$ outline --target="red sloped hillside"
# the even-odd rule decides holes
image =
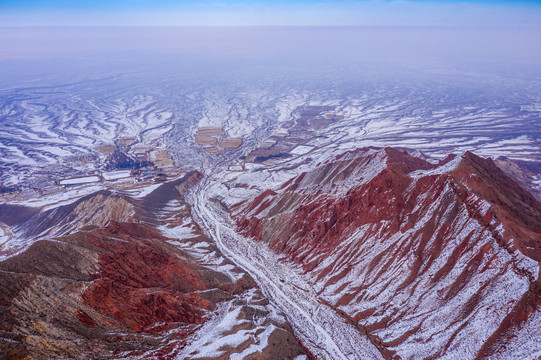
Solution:
[[[541,206],[532,196],[504,174],[492,161],[468,153],[458,157],[451,156],[436,165],[390,148],[380,150],[362,149],[344,154],[284,183],[279,191],[267,191],[251,201],[240,203],[231,210],[241,232],[267,244],[302,268],[312,281],[321,298],[351,318],[372,340],[388,358],[416,359],[535,358],[541,355],[541,285],[539,277],[541,254]]]

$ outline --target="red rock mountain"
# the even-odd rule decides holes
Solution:
[[[23,207],[3,206],[0,210],[0,218],[11,226],[26,230],[23,234],[31,244],[23,251],[0,262],[0,359],[170,359],[181,358],[188,340],[198,339],[197,332],[210,321],[219,325],[222,317],[228,319],[225,334],[216,331],[212,335],[221,339],[235,338],[236,342],[225,342],[219,349],[212,349],[213,337],[190,354],[189,358],[226,358],[233,353],[255,354],[254,359],[294,358],[307,352],[294,336],[287,321],[268,306],[268,300],[260,293],[251,277],[224,258],[209,238],[202,234],[190,217],[190,208],[184,199],[184,192],[201,180],[202,174],[193,172],[178,180],[162,185],[140,200],[119,194],[100,192],[85,197],[72,204],[45,211]],[[41,233],[43,239],[32,242],[31,235]],[[266,330],[266,346],[259,337]],[[172,238],[163,235],[168,232],[179,234]],[[176,205],[167,210],[171,201]]]
[[[235,205],[231,210],[240,232],[266,244],[303,269],[318,292],[321,300],[331,305],[353,321],[389,359],[531,359],[541,356],[541,283],[540,279],[541,243],[541,203],[506,175],[490,160],[468,153],[433,164],[387,147],[382,150],[364,149],[348,152],[297,176],[284,183],[278,191],[266,190],[255,198]]]

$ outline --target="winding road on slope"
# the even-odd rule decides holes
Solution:
[[[319,302],[314,291],[290,264],[285,263],[263,243],[257,243],[237,233],[226,210],[210,198],[211,190],[221,179],[218,168],[216,166],[213,172],[205,177],[189,196],[193,206],[193,216],[200,226],[212,237],[223,254],[253,277],[267,298],[286,315],[296,334],[307,348],[319,359],[339,359],[343,360],[382,359],[382,355],[372,343],[354,327],[328,306]]]

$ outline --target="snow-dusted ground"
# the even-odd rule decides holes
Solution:
[[[233,282],[244,276],[238,270],[215,251],[213,244],[203,239],[192,218],[188,217],[182,218],[179,214],[186,210],[186,205],[178,200],[171,200],[161,211],[159,215],[160,219],[165,224],[158,227],[164,236],[171,238],[170,243],[182,249],[195,259],[199,264],[213,269],[229,276]],[[179,218],[183,219],[181,223],[178,223]]]
[[[243,237],[236,232],[225,211],[218,205],[210,200],[211,188],[221,176],[217,174],[213,178],[207,176],[191,194],[193,205],[194,218],[208,233],[215,241],[222,253],[253,277],[264,293],[276,307],[285,313],[296,334],[310,351],[320,359],[341,359],[345,360],[364,359],[381,359],[382,356],[374,345],[364,336],[330,307],[319,302],[314,291],[307,283],[297,270],[287,263],[281,261],[279,257],[264,245]]]
[[[267,316],[256,317],[250,320],[242,319],[241,315],[242,307],[238,299],[225,302],[221,304],[211,320],[206,323],[195,335],[189,342],[189,343],[178,355],[175,359],[182,360],[192,358],[218,358],[224,355],[224,350],[231,348],[236,348],[251,340],[254,342],[241,352],[231,354],[227,359],[234,360],[240,360],[245,359],[249,356],[263,351],[267,347],[270,335],[276,329],[275,325],[265,323]],[[259,305],[254,307],[272,319],[283,322],[283,315],[277,313],[272,305]],[[255,300],[257,290],[253,289],[247,291],[242,297],[242,302],[249,303]],[[255,325],[243,330],[242,326],[250,323]]]
[[[62,185],[73,185],[91,183],[100,181],[100,178],[96,176],[90,176],[86,177],[76,178],[61,180],[59,183]]]
[[[125,190],[124,193],[131,197],[135,199],[139,199],[143,198],[162,185],[162,183],[153,183],[155,184],[148,185],[138,188],[131,189],[129,190]]]
[[[33,198],[26,200],[9,202],[10,204],[17,205],[22,205],[32,207],[42,207],[42,210],[49,210],[61,206],[70,204],[85,196],[105,189],[105,186],[101,185],[87,184],[68,189],[58,193],[37,198]]]
[[[103,173],[103,178],[106,180],[115,180],[128,177],[130,176],[130,170],[120,170],[118,171],[114,171]]]
[[[176,359],[181,360],[193,358],[224,358],[241,360],[264,351],[268,347],[271,335],[277,330],[281,330],[287,323],[286,317],[274,304],[264,301],[259,289],[253,288],[236,295],[234,299],[228,300],[221,303],[208,321],[194,334],[187,341],[187,346],[179,350]],[[189,213],[186,203],[177,199],[169,201],[160,211],[158,217],[164,224],[158,227],[164,235],[170,238],[169,243],[180,248],[188,254],[200,265],[220,272],[229,276],[232,281],[239,281],[247,274],[227,260],[217,251],[213,241],[202,235],[190,216],[181,216]],[[247,318],[246,313],[253,313]],[[297,360],[307,360],[301,357]]]
[[[4,245],[6,243],[10,240],[12,239],[12,234],[8,226],[2,223],[0,223],[0,246]]]
[[[534,313],[527,323],[519,330],[514,330],[514,342],[506,344],[500,348],[492,358],[496,360],[519,359],[541,359],[541,348],[539,345],[539,329],[541,329],[541,312],[538,311]]]
[[[7,185],[36,182],[35,174],[58,174],[57,178],[45,177],[41,181],[67,179],[92,175],[102,169],[105,156],[99,149],[101,145],[112,145],[116,141],[130,139],[146,149],[167,149],[178,163],[190,169],[212,164],[214,158],[193,142],[193,132],[200,126],[221,126],[230,137],[241,137],[244,142],[242,149],[229,151],[242,155],[273,134],[287,133],[287,124],[299,106],[334,106],[332,113],[345,117],[336,120],[317,137],[291,151],[293,155],[299,155],[317,146],[331,142],[344,149],[366,146],[386,146],[415,148],[437,158],[470,150],[481,156],[505,156],[515,159],[540,160],[539,94],[530,89],[540,88],[535,81],[514,89],[511,82],[498,94],[479,93],[469,97],[458,91],[450,91],[448,81],[426,85],[423,81],[397,83],[395,87],[383,82],[377,84],[377,91],[361,86],[350,86],[348,80],[338,78],[334,86],[313,86],[308,90],[296,84],[273,80],[263,86],[245,86],[233,91],[210,82],[204,85],[163,80],[159,87],[165,93],[157,95],[154,86],[142,84],[135,91],[130,84],[108,79],[70,84],[65,87],[6,89],[0,91],[0,180]],[[112,94],[91,91],[95,88],[108,89]]]

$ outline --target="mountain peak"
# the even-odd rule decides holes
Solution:
[[[261,207],[255,208],[249,200],[237,208],[233,215],[241,232],[267,244],[286,258],[302,267],[323,300],[340,309],[378,344],[381,352],[406,358],[427,357],[457,357],[465,353],[491,355],[530,319],[530,314],[538,307],[536,293],[529,290],[539,288],[538,282],[541,257],[541,207],[535,199],[504,174],[492,161],[466,151],[462,156],[450,155],[435,165],[396,148],[353,150],[290,181],[300,185],[294,188],[285,187],[256,200]],[[473,343],[468,335],[482,324],[487,330]],[[441,326],[433,327],[422,325],[437,322]]]

